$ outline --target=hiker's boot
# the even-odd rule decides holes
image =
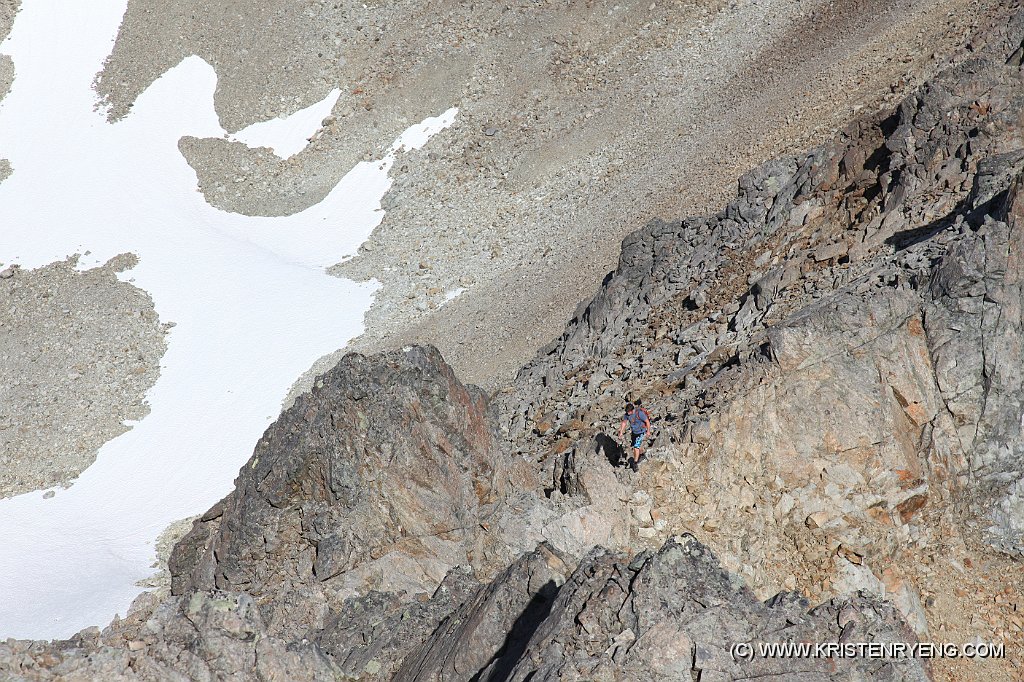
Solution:
[[[631,469],[634,473],[638,471],[638,465],[636,460],[634,459],[630,459],[630,465]]]

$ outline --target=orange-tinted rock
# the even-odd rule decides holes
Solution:
[[[928,494],[919,494],[909,498],[897,506],[897,510],[900,515],[901,521],[905,524],[909,522],[920,509],[924,507],[928,499]]]

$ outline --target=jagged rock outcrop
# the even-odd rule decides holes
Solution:
[[[548,616],[556,596],[572,571],[573,565],[562,555],[545,543],[535,550],[521,557],[448,617],[432,635],[404,660],[394,680],[399,681],[440,682],[444,680],[471,679],[505,679],[511,669],[522,657],[533,633]]]
[[[1024,301],[1024,170],[1015,179],[1008,190],[995,196],[994,218],[986,215],[984,223],[945,256],[930,280],[930,296],[925,309],[925,325],[942,405],[952,419],[954,445],[969,456],[971,495],[980,502],[991,505],[988,517],[992,524],[987,530],[991,544],[1017,556],[1024,556],[1024,401],[1024,319],[1021,312]],[[1005,164],[1024,166],[1024,155]]]
[[[766,603],[759,602],[742,581],[722,570],[713,554],[691,536],[670,539],[658,552],[647,551],[632,557],[595,548],[570,575],[562,578],[561,564],[540,563],[536,554],[516,563],[451,617],[400,670],[394,680],[618,680],[753,679],[771,675],[794,676],[809,680],[850,679],[927,680],[927,668],[921,660],[885,661],[851,658],[843,661],[806,658],[737,660],[732,654],[732,645],[797,642],[915,642],[915,637],[892,606],[864,597],[836,600],[811,610],[806,599],[783,593]],[[505,644],[488,662],[486,657],[504,636]],[[537,595],[524,607],[521,596],[529,592]],[[509,627],[509,614],[518,614],[514,628]],[[526,586],[546,581],[546,587],[539,590]]]
[[[47,644],[12,641],[0,645],[0,668],[16,679],[39,680],[405,680],[608,680],[749,679],[778,675],[810,680],[927,680],[927,661],[911,657],[772,657],[756,653],[763,644],[814,642],[915,643],[916,638],[894,607],[866,596],[832,601],[813,609],[799,595],[781,594],[764,604],[736,577],[721,569],[712,553],[692,536],[671,539],[657,552],[646,551],[633,557],[596,548],[575,569],[546,544],[518,559],[486,586],[456,568],[430,598],[402,605],[380,592],[347,601],[324,628],[292,642],[271,634],[254,599],[247,594],[203,590],[156,605],[152,598],[103,632],[83,633],[72,640]],[[732,655],[733,645],[749,643],[755,653],[750,660]]]
[[[845,660],[754,657],[747,662],[731,653],[735,643],[759,645],[798,642],[914,642],[916,638],[892,606],[864,597],[836,600],[810,610],[806,598],[784,593],[762,604],[741,581],[721,569],[712,553],[691,536],[671,539],[657,552],[647,551],[632,557],[595,548],[562,583],[551,580],[523,610],[520,600],[508,605],[508,593],[523,595],[525,584],[547,580],[552,571],[545,565],[537,576],[536,561],[519,561],[451,617],[452,625],[442,626],[402,668],[394,680],[607,680],[752,679],[775,675],[796,676],[808,680],[853,679],[928,680],[928,667],[919,659],[874,661],[855,657]],[[504,634],[505,645],[483,668],[478,666]],[[514,629],[508,628],[509,612],[520,613]],[[471,659],[475,664],[459,668],[460,660]],[[473,648],[482,638],[486,645]]]
[[[742,581],[722,570],[713,554],[691,536],[670,539],[657,553],[645,552],[630,559],[596,550],[581,564],[560,591],[548,617],[539,625],[507,680],[674,680],[692,678],[707,680],[757,679],[777,675],[787,679],[927,679],[926,668],[919,660],[893,661],[802,659],[779,660],[757,656],[747,662],[734,658],[730,648],[736,643],[759,643],[860,641],[867,642],[912,642],[916,639],[893,607],[862,597],[833,601],[808,611],[808,602],[794,594],[781,594],[765,603],[758,601]]]
[[[375,357],[349,356],[269,429],[238,478],[235,491],[213,509],[174,550],[175,595],[161,603],[152,593],[140,597],[125,620],[54,643],[8,641],[0,646],[0,669],[7,680],[323,680],[676,679],[691,672],[712,680],[716,674],[825,671],[822,663],[802,660],[737,663],[727,655],[731,643],[855,637],[860,641],[914,641],[893,608],[866,599],[831,603],[808,613],[808,602],[789,595],[762,604],[693,537],[670,541],[660,552],[633,556],[604,549],[591,550],[581,561],[545,542],[509,564],[488,581],[486,567],[473,571],[473,548],[503,543],[498,532],[486,539],[483,526],[524,501],[507,493],[512,467],[493,447],[493,420],[480,393],[460,385],[434,349],[414,348]],[[382,519],[397,517],[407,509],[420,515],[405,525],[433,532],[428,523],[442,523],[441,539],[468,547],[436,587],[410,594],[394,587],[361,592],[333,574],[321,579],[315,544],[306,530],[330,528],[359,535],[370,563],[378,546],[391,558],[409,547]],[[568,455],[560,495],[605,504],[601,462],[586,461],[587,470]],[[882,669],[890,679],[920,679],[920,662],[852,663],[821,679],[868,679]],[[411,471],[430,474],[394,493],[372,483]],[[429,545],[408,560],[441,563],[451,557]],[[353,508],[352,500],[390,512],[373,516]],[[470,512],[477,527],[463,523],[456,534],[445,518],[465,519]],[[506,554],[522,538],[504,544]],[[364,471],[371,464],[391,471]],[[362,425],[346,432],[339,424]]]
[[[390,679],[401,670],[425,670],[438,665],[444,679],[461,679],[495,661],[514,662],[506,642],[527,632],[532,604],[548,603],[583,554],[600,541],[629,542],[628,524],[619,495],[626,495],[608,465],[575,472],[574,496],[546,496],[523,460],[513,460],[496,439],[496,420],[482,391],[462,385],[433,347],[412,347],[370,358],[353,353],[319,379],[311,392],[299,398],[267,431],[237,479],[235,490],[200,518],[171,554],[172,598],[162,603],[144,594],[125,621],[53,646],[13,642],[0,649],[0,668],[29,678],[140,679]],[[500,572],[493,584],[480,583]],[[541,543],[549,536],[558,547]]]
[[[896,600],[921,632],[927,627],[922,598],[914,588],[915,552],[934,561],[939,548],[983,537],[990,546],[1017,558],[1022,554],[1024,467],[1020,239],[1021,175],[1024,170],[1023,16],[1019,15],[972,41],[973,57],[927,84],[893,111],[853,123],[839,139],[810,153],[769,163],[740,180],[737,199],[718,215],[650,225],[624,240],[620,262],[591,302],[581,305],[563,336],[541,351],[498,399],[509,441],[522,452],[534,454],[555,476],[566,451],[615,433],[624,397],[642,398],[656,419],[651,461],[636,484],[650,495],[653,515],[640,531],[654,542],[682,529],[696,529],[764,596],[800,585],[818,598],[863,587]]]
[[[433,595],[422,594],[411,602],[401,600],[393,593],[374,592],[364,597],[351,599],[327,619],[325,628],[314,636],[321,651],[333,661],[344,675],[351,679],[390,680],[407,659],[440,627],[452,621],[450,616],[478,593],[480,585],[466,569],[453,569]]]
[[[415,593],[433,590],[454,565],[474,565],[486,574],[508,563],[506,549],[487,530],[489,518],[513,490],[534,488],[529,474],[514,465],[497,447],[484,393],[461,384],[433,347],[414,347],[372,359],[353,353],[317,380],[312,392],[302,396],[269,428],[238,477],[235,490],[199,520],[191,532],[176,546],[169,561],[174,595],[201,589],[243,590],[263,604],[272,625],[295,633],[296,623],[318,622],[331,604],[372,590]]]

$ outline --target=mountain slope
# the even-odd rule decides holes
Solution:
[[[888,679],[1011,680],[1019,671],[1022,639],[1022,405],[1024,329],[1020,230],[1024,224],[1024,20],[1019,6],[1011,21],[971,38],[973,57],[922,86],[892,111],[856,121],[831,144],[768,163],[740,179],[738,197],[715,215],[651,224],[624,240],[619,266],[556,339],[493,398],[462,385],[434,349],[414,347],[370,357],[351,355],[325,375],[268,430],[228,498],[201,518],[173,554],[174,597],[141,596],[125,620],[64,642],[0,644],[0,669],[31,679],[610,679]],[[1004,658],[927,660],[904,656],[734,660],[729,648],[737,642],[968,642],[977,638],[1006,646]],[[655,417],[654,439],[638,475],[618,464],[617,421],[624,398],[641,399]]]
[[[383,3],[183,2],[131,0],[116,44],[98,85],[115,115],[122,115],[151,81],[188,54],[201,55],[217,69],[216,109],[227,131],[298,110],[340,87],[342,94],[326,124],[305,151],[286,160],[219,138],[185,138],[180,144],[208,201],[217,207],[246,214],[279,215],[316,203],[356,162],[373,157],[410,123],[458,106],[457,123],[438,137],[427,163],[414,153],[396,167],[383,223],[356,257],[336,270],[339,275],[382,282],[360,352],[419,342],[436,344],[465,380],[495,389],[561,328],[579,302],[614,264],[619,240],[652,218],[710,212],[731,197],[735,177],[775,156],[826,139],[859,108],[874,109],[882,101],[893,102],[940,69],[977,27],[1004,20],[1004,3],[993,0],[768,1],[465,3],[440,0]],[[340,360],[340,353],[317,366],[323,372]]]

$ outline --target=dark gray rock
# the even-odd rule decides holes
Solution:
[[[544,544],[517,560],[453,614],[414,652],[406,658],[394,681],[440,682],[444,680],[503,679],[520,659],[532,633],[547,616],[557,593],[573,568],[567,560],[549,545]]]
[[[529,588],[530,581],[543,582],[552,575],[542,564],[539,577],[530,567],[539,565],[534,555],[518,562],[470,601],[422,647],[422,655],[408,659],[395,680],[633,680],[726,679],[751,679],[772,675],[793,679],[824,680],[854,679],[927,680],[927,667],[919,660],[809,657],[771,658],[756,656],[749,662],[733,659],[734,644],[859,641],[892,643],[917,641],[894,607],[866,597],[832,601],[812,610],[806,600],[786,593],[762,604],[741,582],[722,569],[711,552],[690,535],[670,540],[658,552],[645,552],[631,558],[596,548],[560,587],[555,579],[548,589]],[[506,645],[482,670],[476,668],[492,652],[502,633],[507,633]],[[523,608],[524,596],[531,592],[538,595]],[[520,615],[511,629],[509,612]]]
[[[334,660],[344,674],[354,679],[389,680],[408,659],[416,659],[424,642],[436,631],[454,620],[453,612],[474,598],[481,586],[466,570],[454,569],[429,599],[416,599],[410,602],[402,600],[392,593],[373,592],[366,596],[350,600],[328,618],[326,628],[316,636],[321,649]]]
[[[327,604],[374,589],[414,593],[434,590],[451,567],[470,563],[484,568],[489,555],[486,519],[511,488],[512,467],[495,442],[485,394],[460,384],[434,348],[417,347],[371,359],[352,353],[325,375],[269,428],[236,481],[236,489],[194,527],[173,552],[170,563],[173,593],[184,594],[199,589],[245,590],[262,604],[288,594],[290,598],[265,610],[272,626],[295,620],[302,603],[314,615]],[[272,616],[280,608],[290,612],[286,619]]]
[[[936,269],[930,283],[931,298],[926,308],[926,328],[937,380],[946,408],[954,418],[960,447],[968,454],[972,476],[972,503],[994,523],[989,529],[991,541],[1003,550],[1024,557],[1024,439],[1021,432],[1024,415],[1024,237],[1024,174],[1005,190],[995,196],[997,220],[990,218],[948,252]]]
[[[596,548],[574,571],[551,547],[542,546],[513,563],[488,585],[478,585],[465,571],[454,570],[431,597],[403,604],[392,595],[377,593],[346,601],[320,632],[289,642],[270,633],[253,598],[244,593],[198,592],[160,604],[137,605],[127,620],[65,642],[41,643],[10,641],[0,645],[0,669],[11,679],[40,680],[339,680],[613,680],[744,679],[775,675],[791,679],[826,680],[925,680],[927,670],[920,659],[808,657],[733,659],[734,644],[801,642],[915,642],[914,637],[893,606],[865,597],[834,600],[810,611],[807,600],[786,593],[762,604],[740,581],[722,569],[710,551],[689,535],[669,541],[660,550],[631,557]]]

